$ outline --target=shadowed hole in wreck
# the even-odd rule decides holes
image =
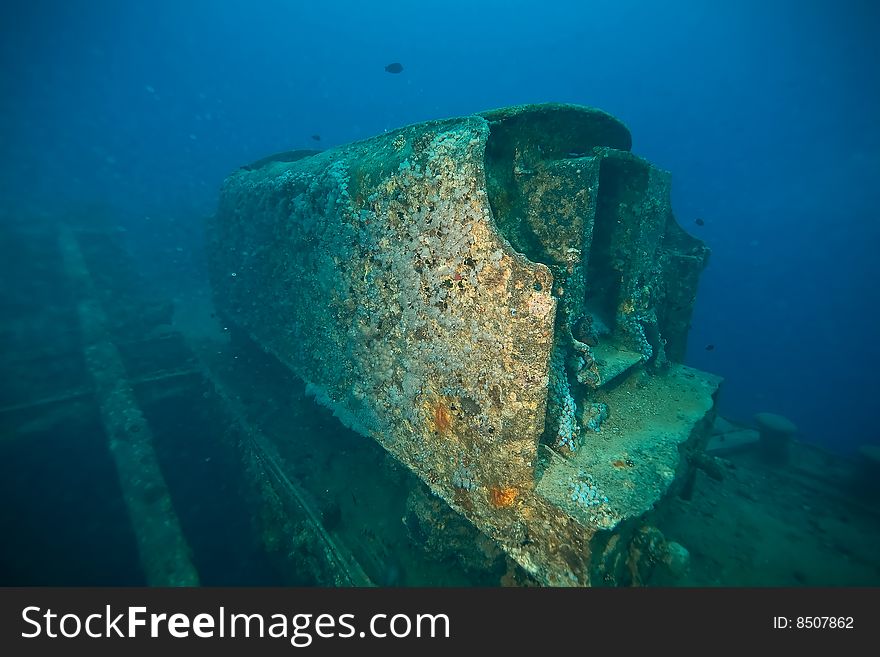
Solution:
[[[559,174],[553,162],[579,160],[597,147],[610,146],[627,150],[631,144],[627,128],[602,114],[594,114],[587,121],[582,114],[558,108],[552,113],[526,113],[516,116],[490,117],[490,132],[486,145],[484,161],[489,204],[498,230],[514,249],[532,262],[543,264],[551,269],[547,285],[557,302],[555,329],[555,347],[566,350],[561,357],[560,375],[568,380],[568,386],[576,388],[580,385],[568,365],[568,359],[574,355],[569,344],[573,326],[579,318],[565,316],[568,308],[584,308],[586,297],[563,303],[564,287],[576,269],[588,264],[590,268],[586,276],[588,293],[602,298],[601,316],[614,318],[617,289],[614,284],[620,275],[611,268],[608,256],[612,227],[600,219],[600,208],[612,202],[600,183],[597,190],[584,190],[598,195],[591,206],[583,204],[581,220],[587,227],[593,220],[590,214],[595,213],[596,227],[592,242],[571,243],[572,235],[549,232],[539,236],[527,217],[536,207],[529,197],[538,176],[543,176],[547,188],[570,183],[573,177],[587,187],[591,169],[585,164]],[[553,444],[561,409],[553,403],[547,405],[546,426],[541,443]],[[555,210],[541,207],[541,215],[535,221],[551,225],[559,219],[546,214]],[[573,248],[582,256],[576,264],[559,260],[559,253],[571,253]],[[546,287],[537,278],[532,286],[535,292],[542,292]],[[575,422],[580,422],[581,413],[577,409],[574,413]],[[543,469],[539,458],[536,475]]]

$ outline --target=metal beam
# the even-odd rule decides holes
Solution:
[[[107,328],[107,317],[98,299],[93,281],[74,233],[66,226],[59,231],[59,245],[65,271],[77,296],[76,307],[82,335],[85,363],[93,381],[103,423],[121,487],[124,500],[137,543],[141,566],[148,584],[152,586],[198,586],[198,573],[191,559],[191,553],[178,518],[154,448],[152,432],[134,393],[119,352]]]

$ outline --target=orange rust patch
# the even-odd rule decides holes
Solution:
[[[518,495],[518,490],[514,487],[508,486],[506,487],[492,486],[489,491],[490,495],[490,501],[493,506],[497,508],[506,508],[512,506]]]
[[[444,433],[450,429],[452,422],[452,416],[449,408],[443,401],[439,401],[435,406],[433,412],[433,421],[435,428],[438,432]]]

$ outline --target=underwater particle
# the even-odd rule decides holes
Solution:
[[[708,344],[705,346],[705,350],[708,351],[712,351],[715,349],[715,345],[713,344]]]
[[[397,62],[393,62],[385,66],[384,70],[389,73],[393,74],[397,74],[403,72],[403,65]]]
[[[506,508],[512,506],[516,499],[518,494],[517,488],[510,486],[502,487],[496,486],[492,486],[489,491],[490,495],[490,501],[493,506],[497,508]]]
[[[705,225],[705,221],[701,218],[697,218],[694,223],[698,226],[703,226]]]
[[[318,134],[314,134],[310,136],[311,139],[315,141],[321,141],[321,136]]]

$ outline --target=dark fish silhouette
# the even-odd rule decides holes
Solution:
[[[389,73],[395,74],[399,73],[403,71],[403,65],[397,62],[395,62],[388,65],[386,65],[384,70]]]
[[[321,136],[318,134],[313,134],[312,136],[311,134],[311,139],[315,141],[319,141],[321,140]]]
[[[695,220],[696,225],[701,226],[705,225],[704,219],[698,218]]]
[[[707,344],[705,348],[705,350],[709,351],[713,351],[715,347],[714,344]]]

